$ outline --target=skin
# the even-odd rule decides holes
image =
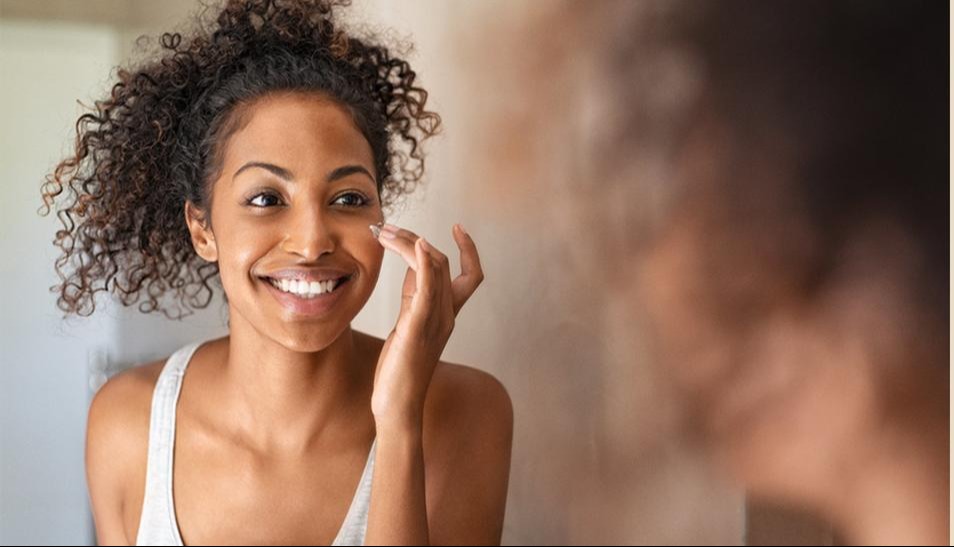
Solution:
[[[342,524],[375,437],[377,450],[366,542],[370,544],[498,544],[501,536],[509,472],[513,417],[510,399],[500,383],[481,371],[439,361],[459,312],[483,279],[475,243],[459,225],[453,232],[461,252],[462,274],[453,280],[446,256],[411,232],[390,226],[376,239],[368,228],[383,220],[370,147],[344,108],[318,94],[286,93],[262,97],[250,106],[244,124],[225,143],[221,173],[213,185],[211,217],[187,203],[184,213],[198,255],[218,263],[230,310],[230,336],[202,344],[188,366],[178,407],[173,486],[177,519],[185,544],[330,544]],[[121,373],[99,391],[90,409],[87,444],[87,473],[98,538],[101,544],[132,544],[136,538],[143,501],[152,392],[165,359]],[[298,315],[279,304],[262,278],[286,268],[304,269],[334,267],[355,274],[330,312],[319,317]],[[372,295],[385,251],[393,251],[408,263],[399,318],[387,341],[351,330],[350,323]],[[256,166],[239,170],[249,162],[264,162],[285,170]]]

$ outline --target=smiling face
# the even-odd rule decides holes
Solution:
[[[190,204],[185,212],[196,250],[205,260],[217,261],[233,321],[238,315],[259,332],[293,351],[314,352],[330,346],[347,328],[369,298],[375,286],[383,258],[383,247],[373,238],[369,226],[384,221],[371,148],[345,108],[320,94],[282,93],[259,98],[242,112],[242,125],[225,141],[218,178],[212,184],[211,226],[204,226]]]

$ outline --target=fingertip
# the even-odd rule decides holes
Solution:
[[[428,251],[426,242],[423,238],[419,238],[414,245],[414,253],[417,258],[419,263],[423,263],[424,260],[428,258]]]

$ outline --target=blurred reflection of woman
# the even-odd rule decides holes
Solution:
[[[687,3],[663,17],[652,40],[620,35],[614,45],[616,96],[652,96],[653,80],[640,71],[668,63],[687,97],[671,118],[661,117],[647,100],[621,103],[620,142],[652,142],[652,124],[666,125],[674,171],[667,183],[670,200],[642,251],[632,255],[638,262],[645,310],[659,356],[685,396],[701,436],[752,495],[799,505],[827,517],[849,541],[862,543],[947,544],[949,532],[949,369],[948,6],[929,2],[890,3],[797,1]],[[630,181],[638,189],[661,181]],[[633,156],[620,154],[615,170]]]
[[[949,522],[949,6],[944,2],[716,1],[648,0],[561,5],[544,11],[540,25],[516,36],[509,45],[520,75],[522,115],[489,119],[489,135],[515,133],[530,125],[538,135],[560,135],[566,150],[506,155],[488,139],[501,173],[492,202],[518,201],[517,211],[558,211],[546,225],[548,236],[569,242],[560,249],[575,264],[561,272],[571,286],[585,286],[587,299],[608,310],[602,317],[630,333],[632,354],[651,344],[649,355],[678,396],[684,424],[753,497],[803,508],[829,519],[848,542],[888,544],[947,543]],[[536,172],[552,173],[543,183],[523,175]],[[645,417],[628,416],[624,418],[645,429]],[[564,86],[540,86],[548,78]]]

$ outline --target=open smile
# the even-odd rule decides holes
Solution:
[[[304,299],[311,299],[326,295],[333,293],[351,280],[355,276],[351,275],[331,279],[317,280],[292,279],[284,278],[281,279],[266,277],[262,279],[270,284],[276,289],[284,293],[289,294]]]
[[[320,316],[328,314],[347,291],[356,277],[356,273],[328,279],[299,279],[263,277],[259,278],[268,291],[283,308],[295,315],[308,316]]]

